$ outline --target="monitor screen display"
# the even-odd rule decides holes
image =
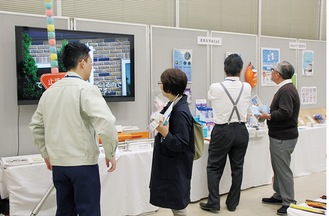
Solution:
[[[110,102],[125,101],[135,101],[134,46],[134,35],[127,34],[105,33],[57,29],[55,30],[56,38],[56,47],[58,59],[58,66],[59,72],[67,72],[61,61],[61,53],[63,48],[67,43],[76,42],[80,42],[86,44],[90,49],[90,55],[93,61],[93,66],[89,81],[98,87],[106,101]],[[46,73],[51,73],[50,48],[48,41],[48,33],[46,28],[37,28],[33,27],[15,26],[16,42],[17,81],[18,105],[33,104],[37,104],[40,97],[45,90],[40,81],[40,77]]]

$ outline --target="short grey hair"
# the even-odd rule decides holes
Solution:
[[[295,70],[294,68],[289,62],[285,61],[282,61],[278,63],[274,69],[276,71],[280,74],[283,79],[291,79],[294,74]]]

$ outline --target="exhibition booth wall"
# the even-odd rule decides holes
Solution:
[[[191,91],[192,98],[190,106],[191,112],[195,115],[195,99],[206,99],[209,85],[213,82],[218,82],[224,79],[223,63],[226,56],[230,53],[235,52],[241,54],[244,64],[241,79],[245,80],[245,71],[250,61],[258,71],[258,84],[252,89],[253,93],[258,95],[264,104],[269,104],[275,91],[275,86],[264,85],[261,81],[262,62],[261,57],[262,48],[275,49],[280,50],[280,60],[287,60],[295,66],[297,75],[297,89],[301,95],[301,87],[315,87],[317,100],[313,103],[302,104],[302,109],[318,109],[326,107],[326,41],[313,41],[288,38],[262,37],[264,36],[202,30],[144,25],[65,17],[55,17],[55,26],[59,29],[69,29],[73,30],[133,34],[135,38],[135,101],[121,102],[110,102],[108,105],[117,119],[116,125],[133,125],[144,131],[148,125],[151,112],[155,111],[154,100],[158,95],[161,100],[160,90],[157,84],[160,78],[160,74],[166,69],[174,66],[173,57],[173,50],[187,50],[192,53],[191,80],[187,87]],[[25,26],[46,28],[46,20],[44,16],[4,12],[0,12],[0,39],[2,50],[0,57],[1,68],[0,95],[1,104],[0,109],[0,134],[2,138],[0,143],[1,157],[31,154],[37,153],[28,125],[37,105],[17,105],[17,94],[15,40],[15,26]],[[302,57],[303,49],[290,48],[291,42],[305,44],[306,50],[311,50],[314,54],[313,72],[312,76],[302,76]],[[199,37],[210,38],[221,38],[221,44],[211,45],[197,42]]]

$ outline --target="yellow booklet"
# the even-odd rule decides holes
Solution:
[[[316,209],[309,207],[299,205],[291,204],[290,203],[290,207],[293,208],[305,211],[311,212],[313,213],[325,215],[325,211],[323,210]]]

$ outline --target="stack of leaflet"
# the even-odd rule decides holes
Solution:
[[[7,157],[2,157],[1,160],[1,164],[3,168],[5,168],[13,166],[28,165],[36,163],[40,163],[44,162],[44,161],[40,154],[36,154],[34,155],[21,156]]]
[[[326,200],[324,199],[311,200],[307,199],[305,203],[298,205],[294,204],[290,204],[290,208],[298,209],[298,210],[310,212],[315,214],[326,215]]]
[[[250,102],[251,100],[251,104],[250,109],[252,114],[257,117],[261,115],[262,113],[263,112],[270,113],[270,108],[266,105],[262,104],[261,100],[260,99],[257,95],[253,95],[255,96],[252,96]]]
[[[262,137],[267,134],[267,132],[264,128],[265,125],[264,124],[265,119],[262,119],[258,117],[263,114],[261,113],[263,112],[270,113],[270,109],[267,105],[263,105],[260,99],[257,95],[255,95],[251,97],[250,101],[249,114],[251,114],[248,118],[248,128],[256,128],[256,132],[255,137]]]
[[[214,125],[213,116],[213,111],[211,107],[207,107],[207,103],[206,99],[196,99],[196,112],[195,121],[199,122],[202,125],[203,129],[204,136],[206,139],[210,138],[211,132],[215,124]]]

